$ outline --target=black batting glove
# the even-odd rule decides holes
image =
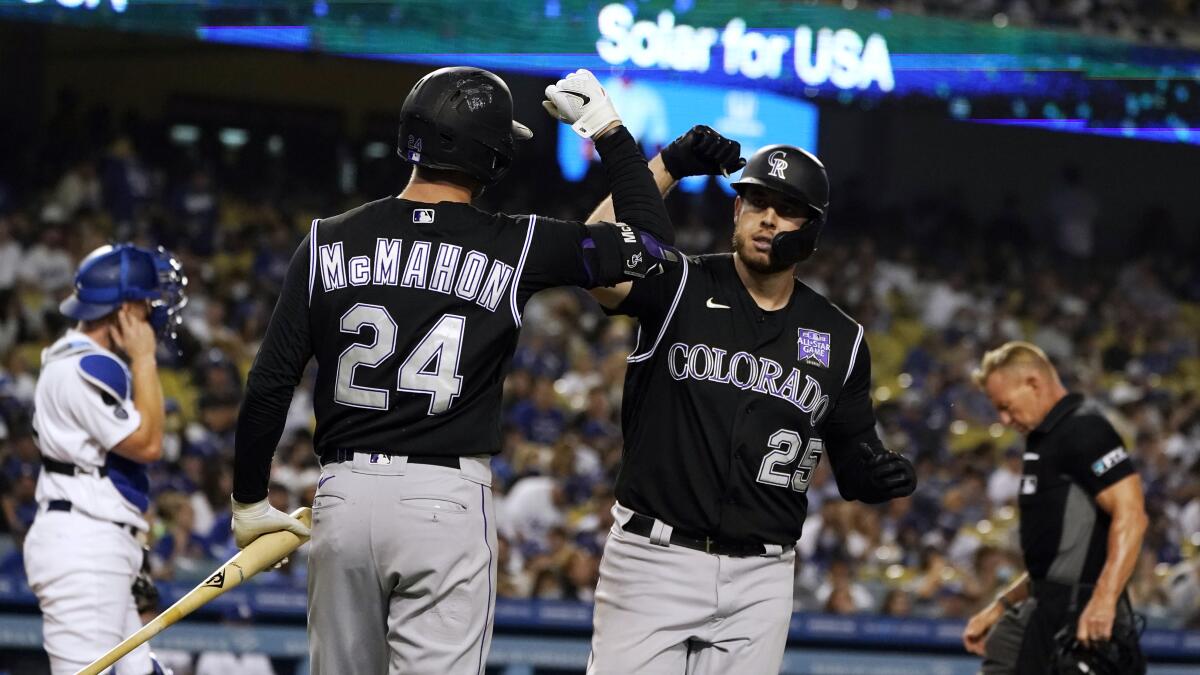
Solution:
[[[705,175],[730,175],[745,166],[746,160],[740,157],[741,151],[740,144],[736,141],[726,138],[708,126],[697,125],[667,145],[660,153],[665,167],[672,177],[677,180],[690,176]]]
[[[902,455],[888,450],[882,446],[874,447],[865,442],[859,444],[863,466],[866,470],[864,495],[860,497],[860,501],[873,504],[911,495],[916,487],[916,476],[914,468],[910,461]]]

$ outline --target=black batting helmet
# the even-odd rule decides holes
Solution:
[[[784,264],[793,264],[809,258],[815,250],[818,237],[825,223],[829,200],[829,183],[825,168],[817,157],[796,146],[777,144],[761,148],[750,158],[739,179],[731,184],[741,194],[746,187],[752,185],[775,191],[808,205],[809,219],[801,229],[775,235],[772,244],[772,257]]]
[[[513,119],[513,103],[511,93],[503,80],[489,71],[471,67],[447,67],[428,73],[415,84],[402,105],[399,135],[398,154],[408,162],[429,168],[459,171],[486,185],[494,183],[507,171],[515,154],[515,141],[532,138],[532,131]]]

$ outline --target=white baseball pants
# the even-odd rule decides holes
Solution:
[[[130,588],[141,568],[143,552],[141,545],[126,528],[72,511],[46,511],[44,505],[30,529],[24,544],[24,562],[29,585],[37,597],[43,617],[43,638],[53,675],[72,675],[102,655],[142,626]],[[116,675],[148,675],[153,672],[149,644],[144,643],[116,664]]]

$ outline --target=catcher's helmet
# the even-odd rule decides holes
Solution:
[[[1052,662],[1054,675],[1143,675],[1146,671],[1146,663],[1138,645],[1139,629],[1114,627],[1112,639],[1087,646],[1077,641],[1072,625],[1062,627],[1055,637],[1056,647]]]
[[[72,319],[83,321],[99,319],[117,310],[126,301],[151,300],[150,324],[159,332],[170,332],[180,320],[178,313],[186,303],[185,289],[187,282],[179,263],[171,254],[160,247],[156,252],[129,244],[103,245],[84,258],[75,276],[75,292],[60,304],[61,313]]]
[[[817,157],[798,147],[780,144],[762,147],[749,160],[740,178],[731,185],[741,194],[747,186],[752,185],[779,192],[791,199],[797,200],[807,205],[810,213],[809,219],[800,229],[775,235],[772,244],[772,257],[783,264],[792,264],[807,259],[815,250],[818,237],[825,223],[829,200],[829,183],[825,168]]]
[[[428,73],[415,84],[402,105],[399,135],[398,154],[410,163],[425,167],[463,172],[486,186],[495,182],[507,171],[515,154],[515,141],[532,138],[532,131],[513,119],[513,103],[511,93],[503,80],[491,72],[473,67],[447,67]]]

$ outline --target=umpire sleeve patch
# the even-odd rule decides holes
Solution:
[[[129,393],[129,377],[123,365],[113,357],[100,354],[89,354],[80,359],[78,367],[81,376],[87,381],[113,397],[118,402],[127,401]]]
[[[1091,464],[1091,469],[1094,475],[1098,477],[1102,476],[1119,463],[1129,457],[1127,452],[1124,447],[1118,446]]]

